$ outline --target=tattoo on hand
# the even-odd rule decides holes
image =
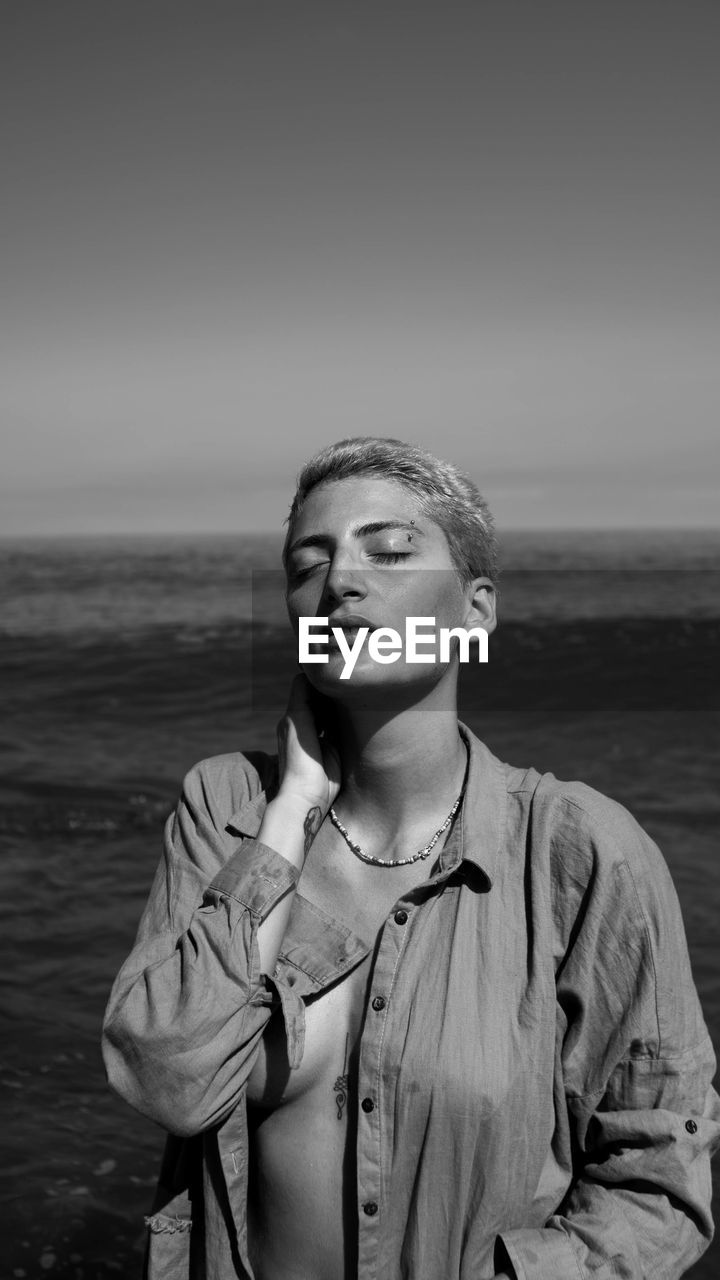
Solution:
[[[310,809],[305,818],[303,826],[305,835],[304,844],[304,854],[307,855],[314,839],[322,823],[322,813],[319,807],[315,806]]]
[[[347,1102],[349,1080],[349,1076],[347,1070],[348,1044],[348,1036],[346,1035],[344,1066],[343,1074],[338,1076],[333,1086],[333,1090],[337,1093],[336,1101],[338,1121],[343,1119],[343,1110]]]

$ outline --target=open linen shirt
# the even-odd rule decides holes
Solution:
[[[624,809],[586,786],[502,764],[462,725],[471,756],[461,816],[425,882],[397,901],[383,927],[372,970],[359,1059],[358,1098],[372,1098],[374,1109],[357,1111],[358,1280],[483,1280],[503,1268],[523,1280],[665,1280],[682,1275],[711,1239],[709,1155],[720,1139],[718,1099],[710,1087],[715,1062],[693,984],[679,907],[666,865],[653,843]],[[177,810],[167,823],[164,854],[133,950],[113,986],[104,1027],[104,1052],[110,1083],[128,1102],[170,1131],[149,1239],[148,1275],[156,1280],[251,1278],[245,1231],[249,1160],[245,1087],[263,1031],[273,1010],[282,1007],[291,1066],[301,1062],[305,1001],[356,967],[372,945],[297,894],[273,979],[260,973],[256,928],[299,875],[281,855],[256,839],[266,801],[278,783],[276,758],[259,753],[206,759],[188,774]]]

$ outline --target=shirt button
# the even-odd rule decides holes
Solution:
[[[378,1206],[376,1202],[371,1201],[363,1204],[363,1210],[366,1215],[370,1217],[375,1215],[378,1210]]]
[[[695,1121],[691,1120],[687,1120],[685,1124],[686,1131],[690,1134],[696,1134],[698,1126]]]
[[[399,925],[403,925],[407,922],[408,916],[407,911],[400,909],[395,913],[394,918],[395,923]]]
[[[363,1111],[370,1114],[374,1109],[374,1101],[369,1097],[367,1097],[362,1100],[361,1105]]]
[[[372,1006],[373,1010],[378,1012],[383,1010],[385,1006],[386,1002],[385,998],[381,996],[376,996],[372,1001]]]

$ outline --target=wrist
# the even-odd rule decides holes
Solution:
[[[327,790],[321,795],[295,787],[290,784],[283,782],[273,800],[269,802],[268,809],[272,807],[276,810],[299,816],[303,821],[310,810],[319,809],[322,820],[326,816],[331,804]]]
[[[287,791],[277,795],[267,806],[258,833],[258,838],[277,851],[301,871],[310,848],[325,818],[325,808],[316,802],[312,797]]]

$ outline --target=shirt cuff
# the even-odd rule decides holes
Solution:
[[[562,1230],[555,1228],[528,1228],[502,1233],[499,1237],[515,1270],[517,1280],[544,1280],[551,1275],[554,1280],[584,1280],[583,1273],[567,1236]]]
[[[274,849],[253,838],[245,838],[204,892],[232,898],[256,915],[263,919],[289,890],[296,887],[300,876],[299,870]]]

